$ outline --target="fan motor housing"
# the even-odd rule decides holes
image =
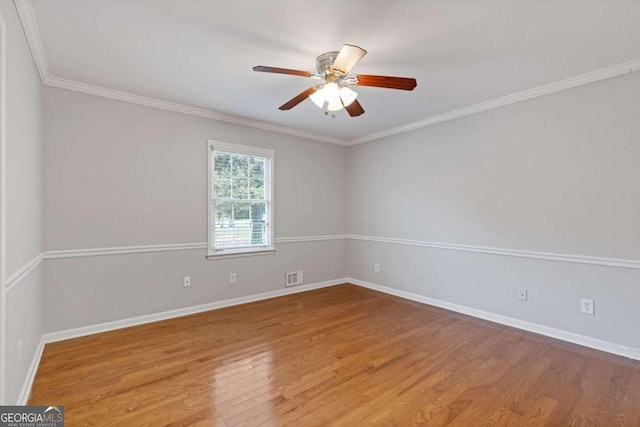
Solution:
[[[330,68],[334,62],[339,53],[338,51],[333,51],[329,52],[326,52],[318,56],[316,60],[316,64],[317,70],[319,74],[326,77],[327,75],[332,74]]]

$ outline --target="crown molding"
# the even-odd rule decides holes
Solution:
[[[36,67],[43,85],[69,90],[155,108],[249,127],[298,137],[341,145],[346,145],[346,140],[293,128],[232,115],[158,99],[129,93],[57,77],[51,75],[38,28],[31,0],[14,0]]]
[[[59,88],[165,110],[289,135],[346,146],[351,146],[414,130],[515,103],[640,70],[640,58],[537,87],[420,120],[348,140],[338,138],[265,122],[157,99],[52,76],[50,73],[33,9],[31,0],[14,0],[21,21],[39,74],[43,85]]]
[[[111,89],[56,77],[50,75],[43,81],[44,85],[83,93],[169,111],[245,126],[318,141],[341,145],[346,145],[346,141],[341,139],[288,127],[255,120],[172,102]]]
[[[46,84],[46,82],[50,76],[49,68],[42,44],[40,35],[31,0],[14,0],[15,6],[26,36],[38,73],[43,84]]]
[[[640,58],[555,82],[519,92],[438,115],[421,120],[356,138],[348,141],[346,146],[351,146],[406,132],[485,111],[546,95],[632,72],[640,70]]]

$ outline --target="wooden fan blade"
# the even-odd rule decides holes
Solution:
[[[357,99],[347,106],[345,106],[345,108],[351,117],[354,117],[362,115],[365,111]]]
[[[405,90],[413,90],[417,85],[416,79],[412,78],[368,75],[357,75],[358,82],[355,84],[362,86],[369,86]]]
[[[367,51],[357,46],[345,44],[340,51],[330,68],[332,72],[334,72],[340,75],[346,75],[362,58],[367,52]]]
[[[316,91],[316,87],[310,87],[310,88],[301,93],[290,100],[278,108],[281,110],[289,110],[297,105],[308,97]]]
[[[295,75],[306,77],[311,77],[313,74],[309,72],[305,71],[289,69],[272,67],[264,66],[255,66],[252,71],[260,72],[264,72],[284,74]]]

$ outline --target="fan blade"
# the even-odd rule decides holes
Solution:
[[[356,98],[350,105],[346,106],[345,107],[345,108],[351,117],[354,117],[362,115],[365,111],[360,104]]]
[[[289,69],[272,67],[264,66],[255,66],[252,71],[260,72],[264,72],[284,74],[295,75],[306,77],[311,77],[313,74],[309,72],[305,71]]]
[[[279,107],[280,110],[289,110],[297,105],[308,97],[316,91],[316,87],[311,87],[306,90]]]
[[[346,75],[362,58],[367,52],[367,51],[357,46],[345,44],[340,51],[334,62],[330,67],[331,71],[341,75]]]
[[[412,78],[368,75],[356,75],[358,82],[355,84],[362,86],[369,86],[405,90],[413,90],[417,85],[416,79]]]

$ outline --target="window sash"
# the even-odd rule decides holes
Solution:
[[[260,148],[214,141],[208,141],[208,173],[208,219],[209,227],[208,256],[240,256],[244,254],[248,255],[269,252],[273,252],[273,206],[272,202],[273,186],[273,151]],[[223,197],[216,197],[216,179],[215,160],[216,154],[221,152],[236,155],[264,158],[264,168],[262,176],[256,180],[263,179],[264,197],[261,193],[258,198],[251,198],[251,191],[249,186],[243,198],[228,194]],[[219,224],[216,217],[219,206],[225,203],[235,206],[239,204],[248,204],[249,219],[236,219],[233,212],[228,218],[233,226],[226,236],[221,234]],[[255,205],[264,205],[264,214],[262,242],[254,244],[250,243],[253,238],[254,228],[256,224],[251,217]],[[250,229],[238,234],[244,234],[244,239],[235,239],[236,227],[246,227]],[[230,170],[229,174],[223,174],[225,179],[232,179],[234,173]],[[251,180],[249,170],[247,179]]]
[[[230,248],[255,247],[270,247],[269,234],[268,230],[270,226],[268,219],[268,213],[270,209],[270,202],[262,200],[252,200],[248,202],[243,201],[236,204],[234,200],[225,199],[225,200],[214,199],[212,202],[214,208],[211,214],[212,216],[214,239],[213,248],[216,252],[222,250]],[[232,212],[232,216],[227,219],[228,224],[226,234],[224,225],[225,219],[218,221],[215,217],[219,205],[224,204],[230,205]],[[248,205],[249,218],[236,218],[233,212],[237,204],[244,205]],[[261,242],[245,244],[241,243],[248,239],[253,241],[257,226],[265,230],[260,232]],[[254,210],[262,207],[262,216],[266,219],[263,221],[252,218]],[[234,245],[235,241],[241,242]]]

